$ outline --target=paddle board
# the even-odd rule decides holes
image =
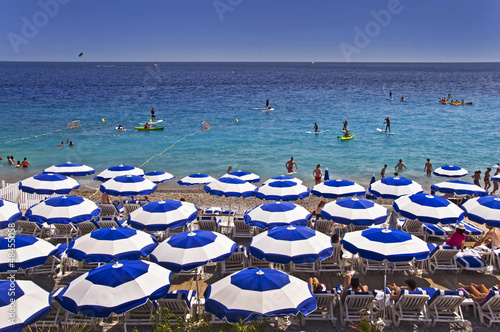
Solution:
[[[392,101],[394,99],[392,98],[387,98],[387,100]]]
[[[327,132],[329,132],[329,130],[326,130],[322,131],[316,131],[318,132],[314,131],[309,131],[305,133],[312,134],[310,133],[314,134],[317,134]]]
[[[145,130],[149,131],[156,130],[164,130],[164,127],[152,127],[145,129],[147,128],[141,127],[134,127],[134,130]]]
[[[269,108],[268,109],[264,109],[261,111],[265,112],[272,111],[275,109],[273,108]]]
[[[151,125],[157,124],[163,122],[163,120],[159,120],[155,121],[147,122],[150,126]]]
[[[396,134],[393,132],[388,132],[384,130],[377,128],[377,131],[388,134],[392,135]]]
[[[117,127],[114,128],[117,130],[124,131],[127,129],[124,128],[120,129]]]

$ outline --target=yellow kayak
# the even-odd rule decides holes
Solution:
[[[352,136],[345,137],[341,137],[342,142],[343,141],[346,140],[350,140],[350,139],[354,138],[354,134],[350,135]]]
[[[134,130],[164,130],[164,127],[152,127],[148,128],[140,127],[134,127]]]

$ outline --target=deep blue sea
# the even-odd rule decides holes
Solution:
[[[428,191],[431,184],[445,180],[435,177],[427,178],[423,171],[426,158],[430,158],[435,168],[448,164],[462,166],[470,171],[486,169],[487,165],[500,162],[500,132],[498,126],[500,118],[500,63],[361,63],[349,64],[327,63],[156,63],[39,63],[0,62],[0,157],[0,179],[11,181],[22,179],[40,172],[48,166],[69,161],[82,163],[94,167],[97,173],[108,167],[120,164],[140,166],[147,171],[162,170],[176,175],[178,179],[190,174],[201,172],[216,177],[223,175],[229,166],[258,174],[265,179],[285,173],[284,163],[293,155],[300,169],[296,175],[309,185],[313,183],[312,173],[317,163],[329,169],[331,178],[351,179],[367,187],[373,173],[380,179],[380,171],[384,164],[389,164],[388,175],[401,157],[407,168],[401,175],[417,181]],[[146,132],[132,130],[149,119],[151,107],[157,108],[157,119],[163,119],[164,131]],[[6,155],[20,159],[27,157],[33,168],[17,169],[7,164]],[[473,101],[473,105],[441,105],[438,100],[449,93],[455,99]],[[356,137],[349,141],[338,140],[344,119]],[[391,117],[391,128],[395,135],[380,134],[375,128],[383,128],[383,119]],[[67,122],[80,119],[81,129],[66,129]],[[265,99],[270,99],[274,111],[266,112],[256,109],[265,107]],[[315,122],[327,133],[309,134]],[[98,188],[90,176],[79,180],[88,186]],[[209,121],[213,128],[208,131],[201,131],[201,121]],[[74,147],[56,145],[68,139],[75,143]],[[123,131],[114,130],[120,124],[129,130]],[[393,93],[394,100],[388,100],[389,90]],[[406,98],[405,102],[398,101],[401,96]]]

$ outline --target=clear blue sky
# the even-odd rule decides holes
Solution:
[[[476,1],[462,0],[316,0],[136,0],[0,0],[0,61],[246,61],[369,61],[408,62],[431,61],[437,62],[470,61],[500,61],[500,1],[492,0]],[[390,22],[382,15],[382,24],[378,24],[371,11],[390,13]],[[40,3],[51,4],[46,15]],[[369,33],[364,40],[355,30],[356,26],[363,35]],[[77,58],[80,52],[84,53],[83,59]],[[57,13],[53,4],[58,3]]]

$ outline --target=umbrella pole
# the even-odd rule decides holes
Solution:
[[[386,295],[387,275],[387,260],[385,260],[384,263],[384,282],[382,290],[384,295],[383,300],[383,306],[382,319],[385,323],[386,315]]]

